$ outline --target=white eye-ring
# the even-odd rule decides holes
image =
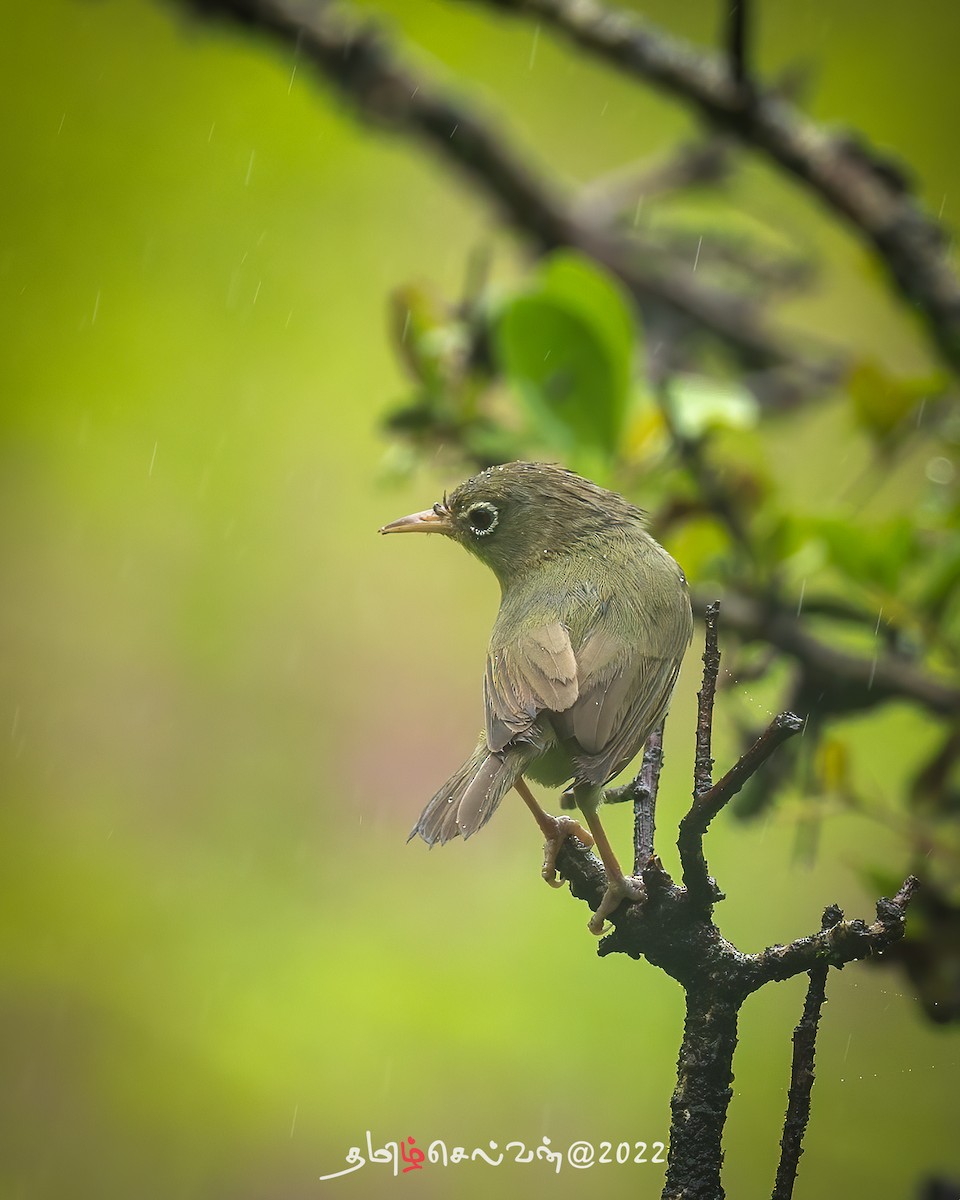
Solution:
[[[466,515],[467,521],[472,531],[476,536],[481,537],[488,535],[493,532],[499,521],[499,513],[496,507],[491,503],[482,501],[471,506]]]

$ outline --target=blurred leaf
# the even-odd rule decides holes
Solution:
[[[885,443],[921,401],[940,395],[946,386],[942,377],[929,377],[913,379],[902,379],[895,377],[873,360],[862,360],[853,367],[847,379],[847,389],[857,424],[876,441]]]
[[[395,289],[390,297],[391,331],[399,354],[415,379],[422,383],[432,393],[440,392],[462,372],[468,340],[461,322],[452,319],[445,305],[424,285],[407,285]]]
[[[960,584],[960,534],[955,533],[948,545],[937,554],[926,577],[919,601],[923,609],[934,619],[941,617]]]
[[[582,443],[611,454],[620,442],[627,408],[636,331],[626,302],[617,286],[600,269],[577,256],[566,252],[553,255],[537,274],[531,287],[506,302],[497,316],[494,331],[495,354],[503,371],[527,404],[542,434],[566,450]]]
[[[695,200],[687,194],[649,206],[643,225],[654,237],[654,245],[669,249],[672,259],[684,258],[718,285],[743,290],[744,286],[789,289],[805,286],[813,278],[813,257],[808,249],[798,251],[798,241],[785,230],[775,227],[722,196],[701,196]]]
[[[703,515],[684,521],[671,535],[671,549],[689,577],[696,580],[723,577],[729,543],[728,533],[720,520],[711,515]]]
[[[831,736],[824,736],[817,747],[815,761],[815,772],[818,785],[824,793],[850,793],[850,756],[848,744],[839,738]]]
[[[636,464],[658,462],[669,452],[671,445],[669,431],[661,408],[647,391],[637,387],[631,409],[631,414],[626,426],[621,447],[624,458]]]
[[[678,375],[671,378],[668,384],[668,394],[677,431],[684,437],[697,439],[710,431],[720,429],[744,430],[755,427],[759,416],[759,409],[755,397],[745,388],[733,383],[695,375]]]
[[[907,517],[899,517],[870,529],[841,519],[821,519],[814,524],[826,548],[830,563],[860,583],[878,585],[893,594],[898,592],[902,573],[907,566],[915,561],[920,549],[913,523]]]

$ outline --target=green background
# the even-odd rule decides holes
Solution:
[[[544,1194],[657,1196],[663,1167],[612,1165],[554,1175],[547,1164],[428,1168],[396,1184],[380,1165],[322,1184],[353,1145],[408,1137],[462,1144],[664,1140],[683,1010],[678,986],[646,964],[596,957],[583,906],[541,885],[538,833],[520,804],[508,802],[481,838],[433,853],[403,841],[423,803],[474,744],[484,646],[498,596],[492,575],[438,539],[378,540],[379,524],[432,502],[457,475],[442,461],[394,483],[376,421],[407,387],[389,346],[385,297],[398,284],[425,279],[456,295],[472,248],[493,245],[497,272],[508,278],[522,261],[481,198],[429,156],[358,126],[290,55],[190,21],[174,6],[112,0],[11,7],[0,47],[0,332],[0,564],[0,881],[0,1197],[98,1198],[378,1196],[403,1187],[434,1197]],[[899,975],[854,966],[831,978],[798,1195],[912,1196],[925,1171],[960,1171],[956,1133],[957,1033],[929,1027]],[[510,123],[521,147],[574,183],[669,145],[692,126],[679,109],[562,51],[547,34],[464,5],[395,0],[375,7],[420,46],[416,59]],[[955,138],[958,8],[845,2],[763,7],[757,53],[770,73],[798,60],[811,68],[813,115],[852,124],[913,162],[927,203],[950,222],[960,194]],[[718,913],[725,933],[747,950],[813,930],[827,901],[869,916],[864,866],[901,867],[894,835],[847,816],[829,821],[813,866],[796,862],[794,820],[778,814],[750,827],[723,818],[709,836],[711,863],[730,897]],[[829,334],[905,373],[926,365],[920,339],[885,293],[866,253],[766,169],[752,166],[744,186],[762,213],[827,258],[822,290],[789,306],[793,327]],[[728,1195],[770,1192],[802,980],[767,989],[746,1004],[725,1152]],[[782,424],[769,449],[803,505],[826,507],[841,493],[848,428],[820,415]],[[671,833],[688,795],[697,654],[691,651],[673,707],[659,823],[667,866],[675,865]],[[862,726],[878,793],[897,799],[899,741],[925,735],[919,718],[892,708]],[[714,6],[659,3],[644,10],[688,37],[714,38]],[[629,813],[618,808],[607,821],[616,845],[629,844]],[[746,696],[761,723],[767,699]],[[722,728],[718,758],[734,753]]]

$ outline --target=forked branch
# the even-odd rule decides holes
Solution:
[[[918,884],[910,876],[893,898],[878,901],[875,921],[844,920],[839,908],[828,906],[818,933],[747,955],[724,938],[712,918],[713,904],[723,897],[709,873],[702,843],[712,820],[783,741],[800,731],[803,722],[790,712],[778,715],[752,748],[715,783],[712,778],[712,720],[719,661],[717,604],[708,608],[703,683],[699,697],[693,803],[680,825],[679,843],[684,884],[676,884],[654,853],[652,801],[655,797],[662,751],[659,735],[648,748],[639,775],[614,798],[635,800],[637,864],[646,892],[638,902],[622,904],[610,917],[615,929],[600,943],[599,954],[621,953],[646,959],[678,980],[685,990],[687,1012],[678,1068],[678,1084],[671,1103],[673,1117],[664,1200],[713,1200],[724,1195],[720,1180],[723,1131],[729,1102],[739,1009],[747,996],[765,984],[807,972],[811,978],[804,1014],[796,1033],[793,1073],[776,1199],[789,1200],[809,1113],[816,1031],[828,969],[879,954],[903,936],[906,911]],[[601,866],[591,852],[568,839],[557,862],[573,894],[597,910],[607,883]]]

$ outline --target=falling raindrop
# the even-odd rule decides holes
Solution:
[[[530,53],[528,64],[528,71],[533,69],[537,53],[540,30],[539,22],[534,28]]]

